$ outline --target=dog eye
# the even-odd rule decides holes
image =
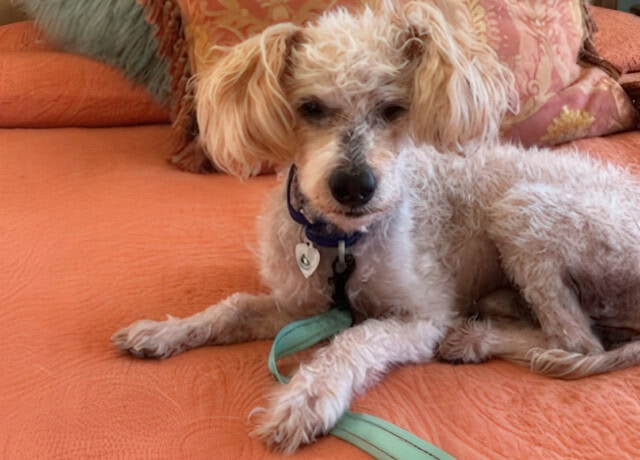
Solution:
[[[408,111],[406,108],[400,105],[389,105],[383,107],[380,112],[382,117],[386,122],[390,122],[396,119]]]
[[[301,115],[305,118],[312,120],[319,120],[325,118],[328,114],[329,110],[317,101],[313,100],[309,100],[304,102],[300,105],[298,110]]]

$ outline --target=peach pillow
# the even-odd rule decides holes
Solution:
[[[168,110],[160,108],[144,88],[132,86],[116,69],[94,60],[57,51],[46,43],[35,28],[32,22],[23,22],[0,27],[0,114],[0,128],[27,128],[111,126],[119,126],[169,122]]]
[[[538,0],[507,1],[501,0],[465,0],[478,28],[500,57],[515,73],[521,102],[521,111],[505,120],[504,131],[505,138],[528,145],[550,145],[583,137],[596,136],[634,128],[639,115],[618,83],[599,68],[578,64],[578,57],[587,34],[585,0],[558,0],[542,2]],[[190,43],[191,64],[195,70],[209,64],[210,45],[232,45],[274,23],[288,21],[303,23],[337,4],[335,0],[179,0],[186,25],[186,35]],[[346,5],[357,5],[356,0]],[[376,0],[364,0],[365,4]]]
[[[624,12],[604,8],[592,7],[592,14],[598,29],[594,36],[594,41],[600,55],[620,69],[623,73],[640,72],[640,17]]]

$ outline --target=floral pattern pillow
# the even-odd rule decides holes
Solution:
[[[597,136],[634,128],[638,122],[638,113],[617,81],[600,68],[580,62],[578,56],[591,32],[590,19],[585,0],[464,0],[479,31],[489,45],[494,48],[500,58],[515,73],[520,99],[520,112],[506,118],[503,127],[504,138],[527,145],[549,145],[589,136]],[[357,7],[377,0],[178,0],[188,48],[188,66],[178,60],[177,69],[186,69],[194,73],[214,62],[217,54],[212,52],[213,46],[231,46],[275,23],[288,21],[303,24],[336,5]],[[151,4],[155,0],[140,0]]]
[[[622,87],[601,68],[579,63],[577,59],[589,32],[587,25],[588,13],[582,0],[467,0],[478,28],[483,31],[488,44],[496,51],[500,59],[514,72],[520,98],[520,112],[507,118],[503,126],[505,137],[526,145],[550,145],[585,137],[597,136],[634,128],[638,122],[638,114]]]

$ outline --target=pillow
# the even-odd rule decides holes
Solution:
[[[587,136],[597,136],[636,127],[638,115],[629,99],[615,79],[604,71],[612,69],[593,52],[590,39],[591,23],[585,0],[459,0],[465,2],[483,37],[496,51],[499,56],[515,73],[521,101],[520,112],[506,119],[503,128],[505,138],[527,145],[538,144],[549,145]],[[275,23],[286,21],[305,23],[324,11],[337,5],[357,6],[378,0],[102,0],[99,15],[94,0],[52,3],[48,0],[19,0],[29,6],[31,14],[38,14],[44,28],[48,23],[58,36],[81,31],[83,43],[95,37],[95,42],[104,45],[105,35],[110,38],[109,28],[118,26],[118,36],[145,36],[137,40],[129,40],[122,49],[114,49],[112,54],[134,56],[141,50],[135,45],[155,34],[159,59],[167,62],[169,89],[172,99],[172,118],[175,127],[183,133],[183,141],[174,158],[175,163],[186,169],[200,172],[207,169],[208,161],[198,146],[191,77],[200,70],[215,63],[215,55],[211,53],[211,46],[233,45]],[[90,13],[92,22],[110,21],[93,36],[74,22]],[[138,23],[124,20],[140,5],[147,23],[154,27],[142,32]],[[100,59],[108,53],[102,45]],[[54,18],[53,22],[42,21],[43,17]],[[70,7],[73,11],[59,11]],[[582,52],[586,44],[589,52]]]
[[[55,49],[41,36],[42,34],[35,28],[33,23],[29,21],[24,21],[8,25],[0,26],[0,52],[37,51],[54,51]]]
[[[500,59],[514,72],[520,99],[520,113],[506,117],[503,128],[504,138],[526,145],[552,145],[585,137],[598,136],[635,128],[638,121],[638,113],[620,85],[601,68],[578,62],[585,40],[589,35],[589,16],[583,0],[564,0],[552,2],[542,2],[535,0],[508,2],[501,0],[479,0],[482,6],[471,10],[488,43],[497,53]]]
[[[596,7],[592,7],[592,14],[597,26],[597,31],[594,35],[594,42],[600,56],[619,68],[623,73],[632,72],[640,72],[640,17],[620,11]]]
[[[211,54],[211,46],[232,46],[249,37],[259,33],[269,26],[281,22],[290,22],[302,24],[312,21],[324,12],[336,6],[359,7],[365,4],[373,4],[376,0],[200,0],[178,0],[186,25],[186,35],[191,45],[191,50],[196,70],[206,65],[211,65],[216,56]]]
[[[25,128],[111,126],[119,126],[169,122],[168,111],[159,107],[143,87],[135,87],[113,68],[91,59],[56,51],[42,39],[31,22],[23,22],[0,27],[0,116],[0,128]]]
[[[620,83],[630,98],[632,102],[638,111],[640,111],[640,72],[636,72],[623,75],[620,79]],[[640,129],[640,122],[636,128]]]
[[[520,112],[505,119],[503,133],[505,138],[526,145],[551,145],[583,137],[597,136],[635,128],[638,114],[619,84],[602,69],[577,63],[587,32],[588,13],[584,0],[559,0],[552,2],[542,2],[538,0],[507,1],[503,0],[465,0],[475,23],[487,42],[497,53],[500,59],[514,72],[520,97]],[[211,45],[232,45],[276,22],[287,21],[303,23],[335,4],[335,0],[279,0],[257,2],[253,0],[179,0],[186,23],[186,36],[191,45],[190,53],[195,72],[212,63],[215,56],[210,53]]]

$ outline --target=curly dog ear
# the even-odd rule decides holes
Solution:
[[[493,49],[488,46],[475,28],[467,7],[460,2],[449,0],[411,1],[399,9],[398,17],[407,31],[405,49],[416,62],[416,69],[410,119],[412,136],[417,144],[428,143],[442,151],[460,150],[463,145],[472,140],[492,141],[498,138],[501,121],[507,110],[517,110],[518,100],[513,74],[499,60]]]
[[[196,96],[196,109],[202,143],[215,164],[222,169],[237,176],[245,178],[258,173],[263,165],[285,163],[289,161],[294,152],[292,126],[294,113],[287,100],[282,83],[288,64],[289,48],[302,36],[302,29],[291,24],[278,24],[234,47],[211,68],[198,78]]]

